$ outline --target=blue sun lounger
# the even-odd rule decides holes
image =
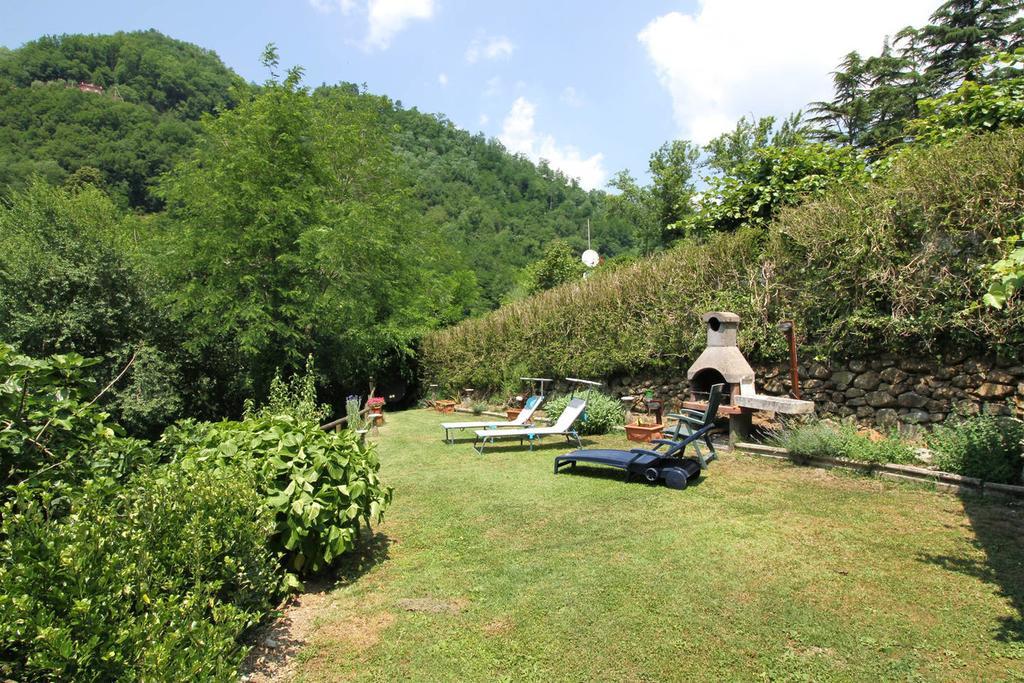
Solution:
[[[576,468],[577,463],[599,464],[626,470],[628,477],[639,476],[651,484],[663,481],[670,488],[685,489],[688,483],[698,478],[709,462],[718,456],[709,435],[715,429],[715,419],[720,402],[724,385],[719,383],[711,388],[707,409],[703,414],[693,411],[685,411],[681,414],[673,415],[678,421],[672,439],[653,439],[654,448],[637,448],[629,450],[605,449],[583,449],[556,457],[554,461],[554,474],[566,467]],[[685,457],[685,450],[690,445],[694,446],[696,457]],[[701,440],[710,452],[706,458],[699,449]]]

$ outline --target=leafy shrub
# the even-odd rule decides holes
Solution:
[[[9,495],[9,487],[22,481],[34,487],[46,487],[51,496],[61,496],[87,478],[121,478],[155,457],[145,442],[125,437],[119,426],[88,396],[95,397],[97,392],[84,377],[85,370],[99,362],[73,353],[53,355],[45,359],[37,359],[15,353],[11,346],[0,343],[0,488],[0,502]]]
[[[935,464],[942,470],[998,483],[1012,483],[1020,481],[1022,466],[1022,440],[1024,436],[1024,422],[1010,418],[988,415],[981,415],[963,419],[951,425],[938,426],[929,436],[928,445],[935,453]]]
[[[841,458],[856,461],[882,464],[887,463],[910,463],[915,461],[914,450],[894,434],[874,441],[858,431],[855,425],[848,423],[835,423],[823,421],[814,421],[804,424],[788,427],[778,434],[774,440],[775,444],[788,450],[795,455],[806,457],[822,457]]]
[[[165,433],[161,441],[184,466],[198,470],[239,464],[254,472],[267,505],[274,515],[275,530],[271,540],[273,548],[284,553],[288,567],[298,573],[311,573],[323,569],[356,543],[361,525],[381,520],[392,496],[392,489],[383,485],[378,477],[379,464],[373,444],[361,446],[351,429],[336,433],[324,431],[313,421],[296,419],[286,414],[249,418],[241,422],[200,423],[184,422]]]
[[[257,409],[251,400],[245,401],[245,417],[254,416],[264,417],[278,414],[287,414],[299,419],[320,422],[326,419],[332,413],[329,405],[319,403],[317,398],[315,365],[313,356],[309,355],[306,360],[305,371],[301,373],[296,372],[286,381],[279,370],[271,382],[266,403]]]
[[[240,634],[259,620],[281,588],[283,571],[265,540],[275,530],[271,512],[265,508],[255,477],[244,468],[232,467],[194,471],[175,463],[151,469],[116,487],[89,484],[72,498],[72,514],[53,519],[46,497],[24,487],[4,506],[0,528],[0,677],[27,680],[237,680],[236,668],[245,652],[237,640]]]
[[[615,426],[624,424],[624,409],[620,401],[604,394],[593,392],[587,398],[587,404],[585,412],[576,425],[578,433],[582,435],[595,435],[609,433]],[[570,395],[564,395],[552,399],[545,404],[544,409],[547,416],[554,420],[564,410],[570,400]]]

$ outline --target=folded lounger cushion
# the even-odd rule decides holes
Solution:
[[[523,408],[513,421],[482,421],[448,422],[442,423],[441,427],[445,433],[445,442],[454,443],[454,439],[450,437],[449,432],[469,429],[492,428],[514,428],[526,426],[543,401],[543,396],[531,396],[526,401]]]

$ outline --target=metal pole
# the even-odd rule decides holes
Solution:
[[[795,321],[789,321],[788,337],[791,375],[792,391],[794,398],[801,400],[796,343],[796,336]]]

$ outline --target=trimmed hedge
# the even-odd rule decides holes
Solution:
[[[421,363],[427,377],[447,387],[497,388],[523,374],[599,377],[667,367],[685,368],[704,347],[705,333],[698,316],[709,310],[731,310],[743,317],[740,346],[751,361],[783,361],[785,342],[774,327],[780,319],[796,319],[804,356],[888,351],[923,353],[951,346],[963,349],[1017,353],[1024,338],[1024,306],[1008,312],[991,311],[979,304],[987,285],[982,266],[1000,257],[990,239],[1019,232],[1020,217],[1024,214],[1024,131],[1012,130],[987,135],[969,136],[936,147],[908,148],[896,156],[874,182],[837,187],[818,200],[782,210],[766,230],[746,229],[701,240],[684,240],[665,253],[567,285],[509,304],[486,316],[429,334],[422,342]]]

